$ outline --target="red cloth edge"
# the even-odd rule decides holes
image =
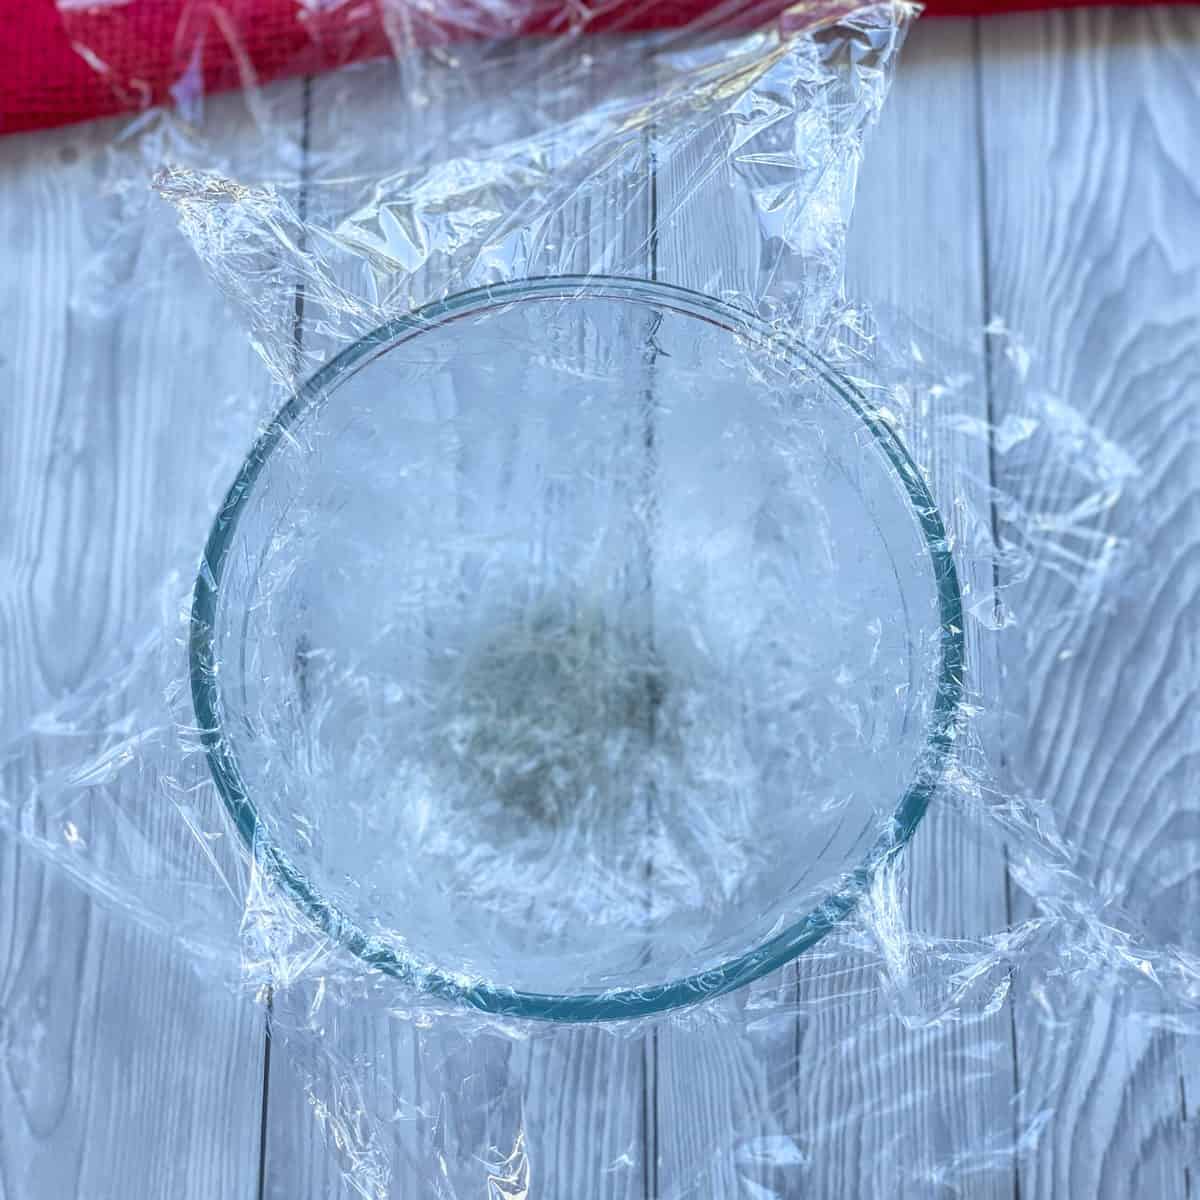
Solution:
[[[66,20],[53,0],[0,0],[0,135],[63,125],[240,87],[250,77],[261,83],[322,71],[390,53],[381,0],[358,0],[322,10],[293,0],[133,0],[89,6],[76,0],[64,4]],[[487,0],[471,5],[458,1],[454,21],[425,19],[424,26],[406,28],[406,36],[423,43],[475,36],[509,36],[561,32],[572,6],[557,0],[534,0],[521,6],[521,20],[505,20]],[[696,20],[713,8],[713,0],[609,0],[593,7],[587,30],[598,32],[675,27]],[[925,0],[928,16],[966,16],[1085,6],[1098,0]],[[761,17],[786,6],[786,0],[762,0],[755,14]],[[1176,0],[1136,0],[1136,4],[1172,3]]]

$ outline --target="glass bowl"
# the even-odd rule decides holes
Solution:
[[[238,830],[292,910],[372,967],[432,994],[494,1012],[567,1021],[635,1017],[738,988],[802,953],[849,913],[880,860],[908,839],[925,809],[953,745],[964,657],[960,589],[941,520],[923,478],[890,428],[846,379],[751,315],[700,294],[648,281],[569,277],[511,283],[461,294],[386,325],[346,350],[301,388],[255,444],[215,521],[195,587],[190,651],[193,704],[215,781]]]

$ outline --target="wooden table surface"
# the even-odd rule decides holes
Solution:
[[[1062,399],[1135,456],[1141,469],[1137,536],[1152,582],[1082,618],[1064,580],[1048,575],[1021,597],[1033,644],[977,637],[971,652],[985,690],[1004,698],[1006,761],[1053,809],[1105,891],[1146,917],[1156,936],[1197,947],[1200,922],[1200,209],[1200,9],[1094,11],[917,24],[862,175],[849,267],[852,292],[922,332],[927,354],[947,353],[966,387],[945,403],[998,425],[1037,388]],[[1134,1014],[1124,992],[1090,994],[1054,1024],[1043,1020],[1035,984],[1020,984],[994,1016],[919,1038],[850,998],[798,1027],[796,1060],[766,1075],[732,1033],[704,1049],[664,1032],[649,1046],[620,1052],[582,1035],[564,1061],[532,1063],[523,1105],[535,1156],[558,1161],[530,1197],[815,1196],[1149,1197],[1185,1200],[1200,1183],[1200,1045]],[[151,548],[189,538],[204,515],[160,503],[212,402],[264,387],[263,369],[214,294],[165,286],[122,290],[122,277],[90,278],[90,251],[111,233],[94,195],[114,125],[100,125],[0,140],[0,319],[0,564],[0,734],[12,734],[49,697],[86,677],[105,647],[145,616],[138,602],[155,570]],[[111,914],[25,849],[0,839],[0,1200],[352,1196],[292,1071],[267,1051],[263,1008],[203,980],[158,937]],[[1001,856],[989,856],[951,820],[927,819],[911,847],[917,915],[948,935],[986,932],[1024,915]],[[789,1120],[811,1133],[808,1161],[782,1184],[711,1159],[754,1091],[780,1103],[779,1069],[791,1072]],[[996,447],[946,429],[927,408],[915,413],[910,434],[942,481],[996,469]],[[666,277],[703,284],[707,249],[677,229],[657,247]],[[544,1096],[576,1084],[598,1097],[595,1117],[564,1122]],[[317,144],[323,103],[337,82],[293,83]],[[1012,483],[1026,500],[1054,491],[1059,463],[1050,459]],[[997,317],[1019,337],[1029,373],[999,361],[1007,343],[983,331]],[[127,229],[127,270],[154,279]],[[390,1196],[429,1195],[396,1174]],[[853,1046],[832,1060],[822,1045]]]

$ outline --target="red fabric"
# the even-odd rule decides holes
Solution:
[[[89,5],[83,0],[64,0],[65,18],[53,0],[0,0],[0,133],[60,125],[239,86],[251,77],[263,83],[288,76],[313,73],[390,52],[383,12],[396,13],[396,0],[110,0]],[[414,0],[405,5],[405,38],[424,44],[464,37],[551,33],[563,30],[575,6],[568,0],[520,0],[521,20],[503,19],[504,0],[447,0],[441,6]],[[713,0],[604,0],[587,28],[598,31],[664,28],[694,20],[713,8]],[[1092,0],[925,0],[930,15],[963,15],[1079,5]],[[756,17],[786,6],[787,0],[758,0]]]

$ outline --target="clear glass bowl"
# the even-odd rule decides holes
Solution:
[[[750,315],[701,295],[658,283],[590,277],[535,280],[465,293],[387,325],[345,351],[301,388],[257,442],[216,518],[195,588],[191,648],[193,703],[217,785],[241,834],[299,914],[372,967],[420,988],[485,1010],[566,1021],[633,1017],[736,988],[802,953],[850,911],[879,860],[911,836],[952,748],[963,668],[960,591],[941,520],[922,477],[891,430],[843,377]]]

